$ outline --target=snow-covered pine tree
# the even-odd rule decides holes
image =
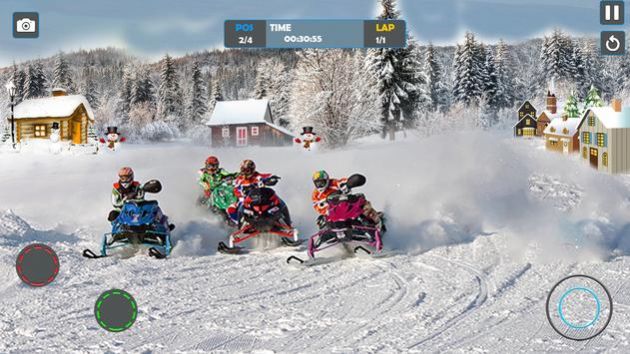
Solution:
[[[435,48],[433,44],[429,44],[426,49],[425,56],[425,66],[424,71],[426,76],[427,82],[428,95],[430,100],[430,107],[433,111],[445,109],[447,102],[447,91],[443,82],[441,65],[438,60]]]
[[[591,86],[586,96],[584,103],[584,108],[583,112],[590,108],[595,107],[603,107],[604,103],[600,95],[599,91],[595,86]]]
[[[381,118],[383,122],[383,137],[389,136],[389,140],[395,140],[395,132],[402,124],[406,118],[413,118],[415,111],[412,97],[416,94],[417,84],[414,80],[415,70],[421,71],[421,67],[415,67],[418,61],[411,59],[415,56],[408,47],[400,49],[382,48],[369,50],[365,66],[375,77],[380,96],[381,106]],[[378,0],[382,11],[377,18],[381,20],[399,19],[395,0]]]
[[[185,121],[182,117],[182,96],[177,75],[172,58],[167,53],[160,63],[160,83],[158,89],[158,113],[160,117],[168,121],[177,121],[176,123],[180,128],[185,125]]]
[[[270,77],[269,68],[270,64],[268,60],[262,60],[258,65],[256,72],[256,80],[254,90],[254,99],[262,99],[269,96]]]
[[[487,106],[486,111],[497,110],[500,108],[500,99],[502,94],[499,87],[498,74],[496,70],[494,55],[491,48],[487,48],[486,51],[485,72],[483,86],[485,105]],[[490,119],[488,125],[493,125],[493,123]]]
[[[455,80],[453,88],[453,95],[456,102],[461,102],[468,105],[478,100],[481,96],[483,92],[485,75],[485,58],[481,56],[480,46],[475,39],[474,34],[467,32],[464,44],[457,46],[454,62]]]
[[[497,76],[498,93],[496,101],[499,108],[505,108],[512,107],[515,101],[516,79],[515,81],[514,63],[507,43],[502,40],[501,39],[497,45],[494,60]]]
[[[207,101],[208,101],[204,85],[202,78],[202,74],[198,62],[193,62],[192,72],[190,94],[190,101],[188,107],[188,114],[193,125],[199,125],[203,124],[202,120],[207,111]]]
[[[26,76],[25,72],[17,67],[17,66],[14,62],[12,69],[11,77],[11,81],[13,82],[16,87],[16,91],[14,100],[14,104],[18,104],[21,102],[24,95]]]
[[[121,119],[121,124],[126,125],[129,120],[129,113],[131,109],[132,91],[132,86],[136,78],[136,67],[132,64],[128,64],[123,68],[122,81],[119,87],[117,107],[117,113]]]
[[[130,95],[130,101],[131,105],[137,105],[143,103],[148,102],[153,104],[154,100],[154,87],[152,82],[150,73],[149,69],[145,66],[140,66],[136,71],[134,77],[131,84]]]
[[[431,99],[428,94],[428,82],[424,67],[422,53],[415,40],[409,36],[406,50],[401,52],[401,77],[407,84],[408,99],[401,102],[401,109],[405,119],[401,122],[406,129],[410,127],[415,123],[419,116],[424,115],[429,108]]]
[[[63,52],[59,52],[55,59],[53,73],[53,79],[52,84],[54,88],[62,88],[66,90],[69,94],[74,92],[74,84],[71,76],[71,72],[68,63],[65,58]]]
[[[215,106],[217,102],[223,101],[224,99],[221,86],[219,81],[217,77],[216,79],[213,80],[212,89],[211,95],[209,101],[209,112],[213,111]]]
[[[80,93],[86,98],[90,105],[93,109],[97,109],[99,107],[98,96],[98,91],[95,80],[93,80],[93,70],[89,64],[86,64],[82,70],[83,82],[80,88]]]
[[[626,55],[620,59],[619,70],[617,78],[616,77],[618,89],[620,96],[625,98],[626,100],[630,100],[630,56]]]
[[[590,85],[591,78],[589,77],[590,73],[585,69],[586,62],[580,46],[576,44],[573,49],[571,60],[571,73],[573,82],[575,86],[576,94],[578,99],[583,99],[587,92]]]
[[[579,107],[578,106],[578,102],[574,94],[572,93],[567,99],[566,103],[564,107],[564,111],[570,119],[571,118],[578,118],[580,113]]]
[[[573,52],[573,44],[571,38],[564,34],[561,30],[555,29],[549,37],[545,36],[540,56],[545,76],[548,81],[552,79],[558,81],[570,79],[572,71],[572,67],[571,60]]]
[[[47,81],[43,71],[43,65],[39,62],[34,64],[30,64],[27,68],[26,77],[24,87],[24,91],[23,100],[42,97],[46,95]]]

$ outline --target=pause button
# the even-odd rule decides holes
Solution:
[[[624,15],[625,9],[623,1],[601,1],[600,6],[600,20],[601,24],[606,25],[624,25]]]

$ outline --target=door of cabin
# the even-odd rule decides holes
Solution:
[[[72,122],[72,142],[75,144],[79,144],[83,143],[81,138],[82,134],[81,123],[79,122]]]
[[[590,148],[590,165],[595,168],[597,169],[598,167],[598,150],[595,148]]]
[[[564,154],[568,154],[569,152],[569,141],[565,139],[563,141],[562,139],[563,147],[563,152]]]
[[[248,131],[247,127],[237,127],[236,130],[236,146],[240,147],[245,146],[247,146],[248,132]]]

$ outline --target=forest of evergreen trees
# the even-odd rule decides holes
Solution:
[[[513,44],[502,41],[492,45],[482,43],[470,32],[454,47],[440,47],[419,43],[411,36],[405,49],[333,50],[214,50],[174,58],[167,54],[158,62],[153,63],[133,57],[122,50],[110,48],[57,54],[53,57],[22,62],[0,70],[0,81],[13,80],[18,90],[17,101],[46,96],[54,86],[64,88],[70,93],[84,94],[95,111],[98,131],[115,124],[132,140],[161,140],[183,137],[206,140],[208,132],[204,125],[217,101],[256,98],[269,98],[276,122],[297,132],[303,125],[312,125],[333,146],[340,146],[358,137],[377,133],[394,140],[396,131],[414,129],[428,135],[454,129],[502,127],[513,122],[513,109],[526,99],[541,105],[547,90],[552,89],[561,100],[573,96],[580,101],[584,100],[592,86],[598,88],[605,102],[614,97],[630,100],[630,59],[626,57],[601,57],[595,39],[573,37],[557,29],[544,38]],[[395,0],[378,0],[381,7],[380,19],[404,18],[397,9]],[[6,92],[0,94],[0,116],[5,117],[9,114]]]

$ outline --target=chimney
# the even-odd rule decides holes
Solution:
[[[548,90],[548,93],[546,101],[546,109],[552,114],[556,114],[557,112],[557,100],[555,94],[551,94]]]
[[[67,93],[65,89],[61,88],[53,88],[52,91],[52,96],[54,97],[63,96],[67,96]]]
[[[562,116],[562,120],[566,122],[567,121],[569,117],[568,118],[568,114],[564,113]]]
[[[613,99],[612,102],[612,107],[615,112],[620,113],[622,110],[622,101],[619,99]]]

